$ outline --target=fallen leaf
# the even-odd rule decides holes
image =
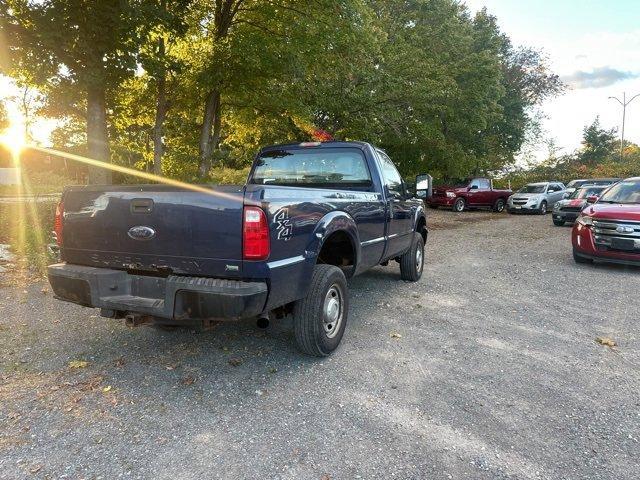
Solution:
[[[617,346],[617,343],[612,339],[608,337],[596,337],[596,342],[602,345],[607,346],[612,348]]]
[[[29,470],[30,473],[35,474],[39,472],[42,468],[42,465],[38,465],[31,467]]]
[[[391,338],[402,338],[402,335],[401,334],[396,332],[393,332],[390,334]]]
[[[48,293],[48,289],[46,288],[42,288],[41,291],[41,293],[46,295]]]
[[[191,385],[195,382],[195,378],[193,376],[189,375],[188,376],[183,378],[182,380],[182,384],[185,385]]]
[[[116,360],[115,365],[115,366],[119,368],[124,366],[126,363],[124,357],[120,357]]]
[[[320,480],[330,480],[330,476],[326,474],[322,475],[322,476]]]
[[[112,390],[112,386],[108,385],[110,386],[106,386],[102,388],[102,392],[105,393],[107,393]]]
[[[175,365],[168,365],[164,368],[166,368],[166,370],[171,371],[175,369],[176,368]]]
[[[244,362],[240,359],[236,358],[230,358],[228,362],[230,365],[235,367],[239,366]]]
[[[86,368],[89,364],[87,361],[77,360],[73,360],[68,363],[69,368],[76,369]]]

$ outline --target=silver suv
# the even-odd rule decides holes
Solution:
[[[538,183],[530,183],[521,188],[508,198],[507,205],[507,209],[509,213],[533,212],[544,215],[552,208],[555,203],[563,198],[567,188],[561,182],[540,182]]]

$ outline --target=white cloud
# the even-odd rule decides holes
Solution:
[[[567,84],[575,89],[598,88],[609,86],[621,81],[640,77],[640,73],[628,72],[615,69],[616,68],[606,67],[599,67],[589,71],[577,70],[571,74],[562,76],[561,79]]]

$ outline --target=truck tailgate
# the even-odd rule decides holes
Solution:
[[[122,269],[205,276],[238,277],[242,269],[242,224],[243,190],[238,186],[211,187],[211,194],[162,185],[132,186],[93,186],[68,188],[63,195],[64,214],[62,256],[65,261],[75,264]]]

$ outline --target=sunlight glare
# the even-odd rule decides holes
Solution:
[[[25,134],[25,122],[21,115],[17,114],[12,114],[9,119],[9,127],[0,133],[0,143],[11,152],[14,158],[18,158],[21,151],[25,148],[27,141]]]

